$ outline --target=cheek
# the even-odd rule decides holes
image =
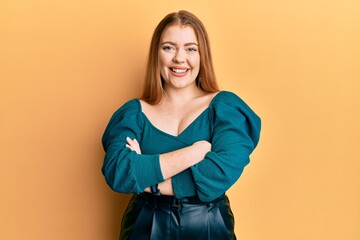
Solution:
[[[191,64],[194,69],[199,69],[200,67],[200,56],[193,56],[190,60]]]
[[[160,50],[159,49],[158,55],[158,59],[160,66],[163,66],[166,62],[166,55]]]
[[[160,68],[163,68],[164,64],[164,60],[162,56],[160,55],[158,59],[159,64]]]
[[[166,78],[167,74],[167,68],[168,70],[167,65],[165,59],[162,57],[160,55],[158,60],[159,66],[160,74],[163,79],[166,79],[167,77]]]

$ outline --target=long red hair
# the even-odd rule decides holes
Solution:
[[[163,94],[163,85],[160,74],[159,59],[159,51],[161,38],[164,31],[168,26],[178,24],[183,26],[188,25],[192,26],[196,34],[198,40],[200,59],[200,69],[199,74],[196,80],[197,86],[202,90],[209,93],[217,92],[219,89],[216,80],[212,59],[208,35],[204,26],[200,20],[193,14],[187,11],[182,10],[182,11],[171,13],[163,18],[154,31],[150,45],[143,91],[141,99],[150,104],[156,104],[160,102]]]

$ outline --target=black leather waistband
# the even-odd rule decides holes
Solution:
[[[213,203],[217,202],[224,198],[224,195],[221,196],[217,198],[210,202],[206,202],[202,201],[197,197],[195,196],[189,197],[177,198],[173,196],[165,196],[167,195],[156,196],[150,193],[142,193],[141,192],[140,197],[148,203],[159,204],[164,204],[172,206],[177,205],[181,205],[182,203],[195,204],[200,204],[198,205]]]

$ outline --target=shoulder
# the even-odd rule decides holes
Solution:
[[[102,138],[102,142],[104,146],[110,137],[117,135],[120,130],[125,126],[128,128],[137,128],[137,117],[139,112],[141,111],[139,101],[138,99],[132,99],[134,100],[130,100],[125,103],[118,109],[114,112],[107,125],[105,129],[105,131]]]
[[[126,102],[112,114],[112,119],[119,118],[125,118],[137,115],[141,110],[139,99],[133,99]]]
[[[226,118],[229,120],[230,116],[236,116],[244,118],[252,122],[256,125],[260,125],[261,123],[260,117],[259,117],[247,103],[236,94],[232,92],[228,91],[221,91],[214,97],[210,105],[210,110],[213,112],[214,116],[219,117]]]
[[[226,91],[220,91],[214,98],[211,104],[210,110],[213,112],[211,116],[213,121],[214,127],[231,129],[231,131],[244,131],[248,134],[253,141],[255,147],[259,140],[259,136],[261,128],[261,119],[239,96],[232,92]]]
[[[114,126],[121,122],[126,121],[128,125],[137,124],[137,117],[141,111],[141,108],[140,103],[138,99],[133,99],[126,102],[112,114],[112,115],[107,126],[107,129],[111,129]]]
[[[224,105],[222,106],[233,108],[243,108],[245,109],[250,108],[245,102],[245,101],[241,99],[238,95],[232,92],[228,91],[220,91],[213,99],[211,103],[211,106],[216,107],[214,108]]]

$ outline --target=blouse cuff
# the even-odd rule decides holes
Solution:
[[[145,155],[137,154],[135,158],[132,161],[132,163],[134,168],[134,172],[139,192],[142,192],[145,188],[158,183],[164,181],[164,179],[161,171],[160,164],[159,155]]]

